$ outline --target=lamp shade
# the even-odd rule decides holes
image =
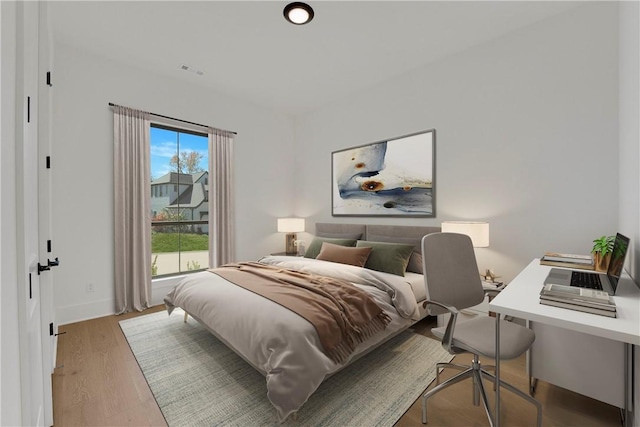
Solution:
[[[468,235],[471,239],[474,247],[489,247],[489,223],[485,222],[461,221],[446,221],[441,224],[442,232],[450,232]]]
[[[303,232],[305,228],[305,222],[304,218],[279,218],[277,221],[277,228],[278,232],[295,233],[299,232]]]

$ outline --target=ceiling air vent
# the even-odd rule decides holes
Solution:
[[[183,64],[180,68],[185,71],[186,71],[199,75],[203,75],[204,73],[203,71],[199,70],[196,69],[187,65]]]

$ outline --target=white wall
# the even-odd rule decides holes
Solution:
[[[20,343],[18,332],[18,308],[19,302],[17,281],[16,234],[17,222],[15,204],[16,199],[15,162],[16,118],[16,77],[17,13],[15,2],[0,2],[1,41],[0,50],[0,85],[1,103],[0,128],[2,144],[0,146],[0,303],[0,425],[20,425],[22,418],[21,412]]]
[[[619,77],[620,81],[619,100],[619,115],[620,167],[619,171],[620,189],[620,228],[621,232],[631,238],[633,242],[628,258],[628,270],[633,277],[639,279],[640,267],[640,130],[639,119],[640,115],[639,100],[640,93],[639,82],[640,69],[639,62],[639,2],[621,2],[619,14],[620,24],[619,47]]]
[[[637,283],[640,279],[640,122],[640,88],[639,84],[640,72],[640,8],[638,2],[624,2],[620,4],[619,15],[619,80],[619,102],[620,178],[620,196],[619,205],[620,215],[619,224],[621,232],[630,237],[632,241],[631,249],[628,255],[627,269]],[[634,405],[635,411],[633,425],[640,426],[640,347],[635,346],[635,379],[635,396]]]
[[[298,119],[296,125],[298,153],[296,215],[309,217],[309,224],[319,221],[439,225],[442,220],[463,219],[489,220],[490,224],[490,248],[477,250],[480,268],[492,268],[508,282],[533,258],[551,250],[576,253],[589,253],[594,238],[616,232],[618,221],[618,139],[617,8],[615,4],[594,3],[583,6],[443,60]],[[330,161],[332,151],[431,128],[436,128],[436,218],[331,218]]]
[[[112,171],[113,122],[110,102],[221,128],[236,131],[235,152],[237,258],[242,260],[255,259],[282,246],[282,236],[276,233],[276,218],[293,214],[293,174],[285,165],[292,164],[294,159],[292,119],[239,100],[229,98],[189,83],[167,78],[82,52],[64,45],[56,44],[54,61],[53,142],[52,162],[54,255],[61,259],[54,278],[55,299],[57,307],[56,320],[61,324],[112,314],[114,310],[113,261],[114,257]],[[95,293],[86,293],[86,283],[94,283]]]

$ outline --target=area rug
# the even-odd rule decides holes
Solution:
[[[120,326],[169,426],[278,426],[275,410],[267,399],[265,378],[192,318],[185,324],[181,312],[175,311],[171,316],[161,312],[121,321]],[[392,426],[408,409],[435,377],[434,367],[437,362],[450,361],[452,356],[443,349],[438,341],[411,332],[405,331],[345,369],[326,380],[300,410],[296,420],[288,419],[284,426]]]

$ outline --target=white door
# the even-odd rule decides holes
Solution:
[[[39,48],[38,101],[38,169],[39,199],[39,259],[41,263],[48,265],[52,269],[43,271],[39,277],[40,287],[40,302],[43,369],[44,417],[44,425],[49,426],[53,425],[52,375],[56,364],[56,338],[57,326],[55,319],[53,292],[53,288],[55,269],[51,264],[57,264],[55,240],[52,235],[51,212],[51,193],[52,187],[50,166],[52,125],[51,121],[52,103],[52,86],[51,77],[48,73],[52,70],[50,26],[48,16],[48,2],[39,2]]]
[[[20,347],[21,363],[20,367],[21,385],[22,420],[24,425],[43,426],[45,421],[44,386],[39,261],[38,182],[38,32],[39,23],[37,2],[17,2],[17,71],[16,76],[18,107],[16,134],[16,192],[18,280]]]

